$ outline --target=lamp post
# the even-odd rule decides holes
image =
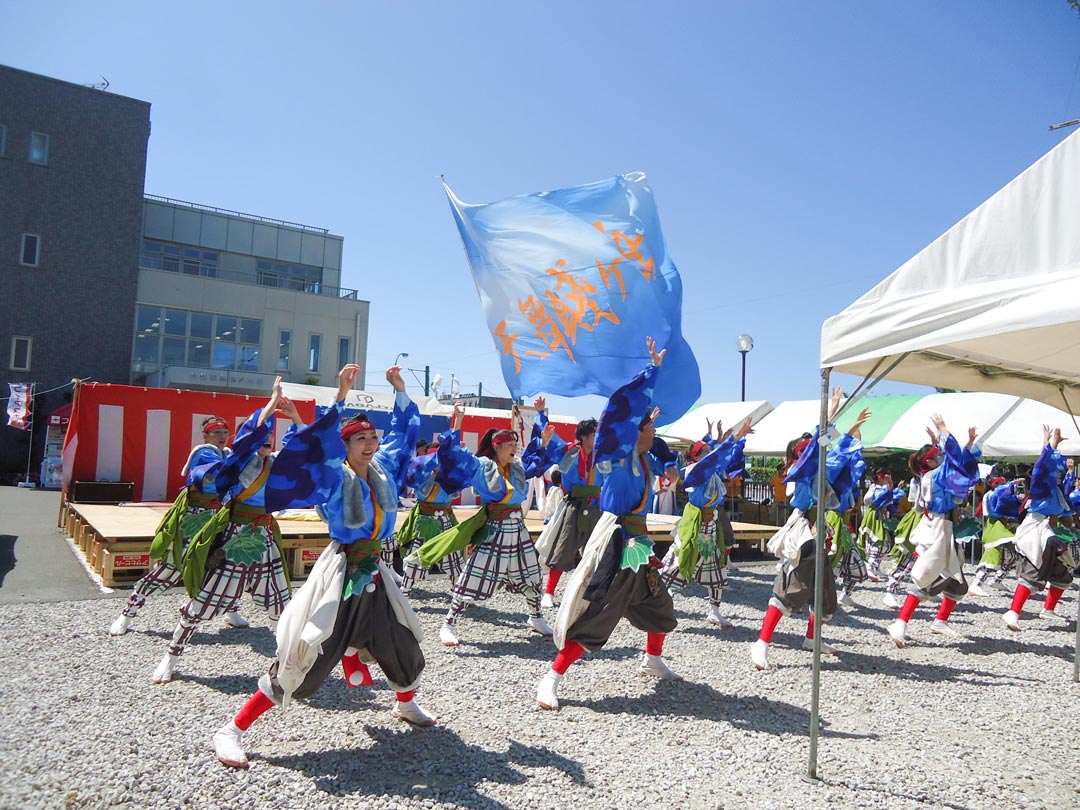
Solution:
[[[396,357],[393,366],[399,366],[401,359],[408,359],[409,355],[407,352],[400,352]]]
[[[741,387],[741,401],[745,401],[746,387],[746,354],[753,349],[753,340],[751,336],[744,334],[740,334],[737,339],[737,351],[741,354],[742,360]]]

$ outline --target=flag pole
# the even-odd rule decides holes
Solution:
[[[27,407],[30,425],[29,430],[29,441],[26,470],[24,477],[24,482],[28,487],[30,483],[30,470],[32,457],[33,443],[33,425],[34,421],[33,402],[35,383],[31,382],[29,387]]]

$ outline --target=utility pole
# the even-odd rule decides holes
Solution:
[[[478,383],[478,407],[483,407],[483,392],[482,381]]]
[[[429,397],[430,393],[430,366],[425,364],[424,374],[425,372],[424,383],[424,395]]]

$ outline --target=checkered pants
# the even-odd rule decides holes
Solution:
[[[721,605],[723,588],[728,584],[723,570],[727,563],[727,556],[723,544],[717,542],[717,523],[715,519],[702,524],[699,546],[700,557],[692,580],[708,589],[710,604],[717,606]],[[685,588],[688,583],[679,572],[676,543],[673,543],[664,558],[661,578],[670,589],[677,592]]]
[[[281,556],[270,529],[262,528],[266,543],[262,559],[254,563],[237,563],[225,557],[214,567],[208,571],[199,594],[180,609],[180,620],[174,632],[168,651],[172,655],[181,655],[200,622],[237,609],[244,593],[250,593],[255,603],[266,610],[271,620],[276,622],[291,596]],[[225,543],[241,529],[241,525],[230,523],[224,533]]]
[[[902,585],[905,580],[909,579],[911,571],[916,561],[916,557],[913,552],[909,552],[903,557],[890,574],[888,580],[886,587],[886,592],[895,595],[899,593]]]
[[[121,615],[134,619],[145,604],[146,599],[150,596],[165,591],[182,584],[182,572],[173,566],[172,551],[170,548],[164,558],[156,562],[150,569],[136,584]],[[206,515],[208,520],[216,513],[217,509],[206,509],[199,506],[189,504],[183,516]],[[191,537],[183,537],[183,548],[186,549]]]
[[[402,593],[408,598],[411,594],[411,589],[416,583],[426,580],[429,572],[427,568],[422,566],[415,562],[405,563],[401,589]],[[464,552],[459,552],[452,552],[440,562],[448,572],[452,581],[456,582],[464,567]],[[439,522],[441,532],[450,529],[453,525],[447,512],[438,511],[431,517]],[[426,538],[416,537],[413,542],[409,553],[415,553],[426,542]]]
[[[538,555],[520,514],[514,514],[500,520],[490,521],[484,526],[488,536],[482,540],[469,558],[451,590],[452,602],[446,623],[453,625],[468,602],[485,600],[491,597],[501,583],[509,592],[524,594],[532,617],[540,617],[541,574]]]
[[[867,566],[862,552],[858,546],[853,545],[850,549],[842,554],[840,563],[836,570],[838,578],[838,586],[842,588],[845,593],[851,593],[857,583],[864,582],[868,577]]]

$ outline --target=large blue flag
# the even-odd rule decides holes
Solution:
[[[446,187],[509,390],[515,398],[545,393],[567,396],[609,395],[649,364],[646,336],[654,337],[659,348],[667,350],[653,400],[661,409],[659,424],[671,423],[690,409],[700,395],[700,373],[693,352],[681,334],[682,286],[678,271],[668,255],[652,192],[643,173],[635,172],[593,184],[520,196],[489,204],[464,204]]]

